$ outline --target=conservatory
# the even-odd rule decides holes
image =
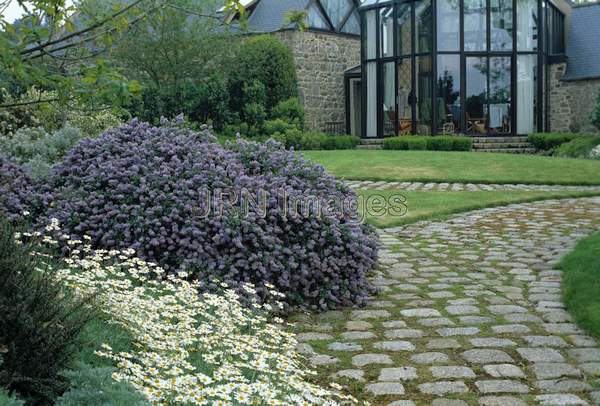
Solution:
[[[376,138],[408,134],[449,134],[458,133],[481,136],[490,135],[519,135],[546,130],[546,64],[564,54],[565,19],[559,4],[546,0],[367,0],[360,7],[362,42],[361,66],[346,72],[347,125],[351,132],[366,138]]]

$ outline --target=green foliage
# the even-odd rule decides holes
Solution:
[[[5,390],[1,389],[0,390],[0,405],[5,406],[24,406],[25,402],[16,398],[16,397],[9,395]],[[0,367],[1,369],[1,364]]]
[[[56,400],[55,406],[95,406],[130,405],[134,406],[149,405],[149,402],[127,382],[118,382],[113,379],[111,375],[116,369],[109,367],[95,367],[82,363],[77,363],[76,369],[63,371],[61,374],[70,384],[70,388],[66,393]]]
[[[273,138],[282,143],[288,149],[293,148],[296,150],[329,150],[352,149],[360,142],[360,138],[348,135],[331,135],[315,132],[303,132],[295,127],[283,133],[274,133]]]
[[[537,150],[544,151],[551,151],[556,148],[563,144],[571,141],[576,138],[585,136],[581,134],[569,133],[535,133],[528,136],[528,140]]]
[[[229,119],[231,115],[229,108],[230,99],[226,81],[219,78],[216,78],[203,82],[199,85],[197,103],[196,107],[189,115],[190,119],[198,123],[212,124],[216,130],[222,130]]]
[[[445,151],[470,151],[472,146],[472,141],[470,137],[450,136],[402,136],[400,137],[392,137],[384,139],[383,146],[384,149],[393,150],[422,150]]]
[[[0,281],[0,341],[3,363],[0,367],[0,386],[19,394],[21,398],[36,404],[48,404],[67,389],[69,383],[58,373],[68,366],[76,338],[90,317],[83,303],[74,300],[55,277],[49,267],[42,264],[36,256],[32,256],[32,247],[15,243],[13,230],[3,222],[0,225],[0,273],[3,277]]]
[[[230,84],[230,91],[233,111],[238,112],[242,111],[243,90],[246,85],[256,81],[261,82],[265,88],[265,109],[268,114],[280,102],[297,96],[297,83],[295,66],[291,50],[278,39],[272,36],[257,36],[244,40],[232,70]]]
[[[559,269],[563,270],[563,296],[568,310],[579,324],[593,336],[600,339],[600,294],[600,260],[600,232],[581,241],[572,252],[563,259],[559,265]]]
[[[596,103],[592,111],[591,116],[591,122],[599,131],[600,129],[600,91],[597,97]]]
[[[52,165],[62,159],[71,148],[78,142],[86,136],[79,128],[68,125],[49,134],[41,128],[24,128],[19,130],[11,137],[6,137],[0,136],[0,149],[9,156],[16,162],[22,165],[35,178],[41,178],[47,175]]]
[[[280,119],[285,121],[289,123],[293,123],[302,128],[304,127],[305,111],[298,98],[292,98],[279,102],[273,109],[271,115],[272,119]]]
[[[294,129],[299,129],[297,125],[281,119],[276,119],[272,120],[268,120],[264,122],[263,131],[264,135],[268,136],[272,136],[276,133],[280,133],[283,134]]]
[[[555,149],[555,155],[562,157],[579,158],[589,158],[593,149],[600,144],[600,137],[592,136],[579,136],[566,143],[562,144]]]

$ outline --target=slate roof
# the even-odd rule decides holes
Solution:
[[[259,32],[274,32],[284,28],[286,15],[289,10],[304,10],[308,7],[309,0],[261,0],[257,5],[248,20],[248,23],[250,31]]]
[[[565,73],[563,80],[580,80],[585,79],[600,78],[600,2],[596,4],[574,7],[572,11],[566,52],[568,59],[566,75]]]

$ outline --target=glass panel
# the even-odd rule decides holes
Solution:
[[[511,127],[511,57],[491,57],[489,63],[489,87],[488,104],[489,117],[488,128],[491,133],[511,133]]]
[[[432,115],[433,111],[432,106],[432,60],[431,56],[420,56],[416,57],[417,101],[417,134],[431,134]]]
[[[466,82],[465,105],[467,128],[467,133],[472,134],[487,134],[487,117],[488,117],[486,104],[487,88],[487,57],[466,57]]]
[[[438,50],[443,51],[460,51],[460,4],[459,0],[438,0],[437,5],[437,40]]]
[[[508,51],[512,50],[513,32],[513,13],[512,0],[491,0],[491,34],[491,50]]]
[[[388,7],[380,10],[380,29],[381,37],[380,41],[381,51],[380,53],[381,57],[393,57],[393,7]]]
[[[361,105],[362,97],[362,88],[360,79],[350,79],[349,88],[350,86],[350,98],[349,102],[350,108],[350,129],[351,135],[361,136],[361,113],[362,109]]]
[[[538,109],[537,90],[537,55],[517,55],[517,62],[517,133],[523,135],[532,133],[537,131],[537,113]]]
[[[337,28],[348,14],[352,8],[351,0],[321,0],[322,5],[334,26]]]
[[[368,62],[366,66],[366,137],[377,137],[377,66],[377,62]]]
[[[376,36],[377,29],[376,22],[376,16],[377,18],[376,10],[370,10],[364,14],[364,24],[363,47],[365,50],[365,55],[366,59],[372,59],[376,58],[377,54],[376,43],[377,45]]]
[[[398,123],[399,134],[412,134],[412,103],[413,99],[412,92],[412,77],[411,58],[403,58],[398,61],[397,69],[398,77],[398,95],[397,97],[399,122]]]
[[[517,3],[517,47],[518,51],[533,51],[537,50],[538,44],[538,0],[519,0]]]
[[[459,133],[461,124],[460,87],[460,55],[439,55],[437,59],[437,100],[438,110],[437,114],[438,126],[438,132],[446,134]]]
[[[396,110],[395,91],[396,87],[395,82],[395,63],[391,62],[382,64],[383,94],[383,136],[392,136],[396,134],[395,125],[397,118]]]
[[[360,26],[358,14],[356,11],[348,18],[341,31],[345,33],[351,34],[355,34],[359,35],[360,33]]]
[[[423,0],[416,3],[415,13],[416,35],[416,53],[423,53],[430,52],[432,48],[432,11],[431,0]]]
[[[465,51],[486,51],[487,32],[486,21],[486,0],[464,0],[464,47]]]
[[[312,3],[308,10],[307,22],[310,27],[321,29],[331,29],[325,18],[319,9],[316,4]]]
[[[404,3],[396,6],[397,24],[398,35],[397,38],[397,55],[410,55],[412,51],[412,32],[411,3]]]

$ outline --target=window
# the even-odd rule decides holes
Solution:
[[[464,47],[465,51],[486,51],[487,35],[487,23],[486,0],[464,0]]]
[[[532,54],[528,55],[518,55],[517,64],[517,134],[529,134],[537,131],[536,119],[538,110],[537,91],[537,54]]]
[[[498,51],[508,51],[512,50],[513,34],[513,11],[512,0],[491,0],[491,8],[490,12],[491,18],[491,26],[490,30],[491,44],[491,50]]]
[[[393,57],[394,53],[393,49],[394,45],[393,11],[393,7],[389,7],[381,10],[380,15],[380,34],[381,32],[380,45],[381,49],[380,54],[382,58],[389,57]]]
[[[351,10],[353,6],[350,0],[321,0],[321,3],[329,18],[335,28],[339,27]]]
[[[327,22],[325,17],[323,15],[316,4],[317,3],[312,3],[308,10],[308,25],[313,28],[324,29],[329,29],[331,28]]]
[[[390,62],[382,64],[383,95],[383,136],[391,136],[395,135],[395,127],[397,119],[395,93],[396,89],[395,78],[395,62]]]
[[[416,102],[417,108],[417,133],[431,135],[431,128],[433,115],[432,92],[432,60],[431,56],[418,56],[416,59],[416,80],[417,87],[416,92],[417,98]]]
[[[396,14],[397,24],[397,55],[410,55],[412,52],[412,8],[410,3],[404,3],[397,6]]]
[[[456,133],[460,132],[461,124],[460,77],[460,55],[439,55],[437,61],[437,76],[436,81],[438,112],[437,114],[438,122],[437,128],[439,133]]]
[[[511,57],[491,57],[489,60],[489,94],[487,98],[489,115],[488,122],[488,128],[491,133],[511,133]]]
[[[377,25],[376,27],[377,17],[376,10],[370,10],[364,14],[364,18],[363,41],[363,48],[365,51],[365,59],[373,59],[377,57],[377,51],[376,47],[377,41]]]
[[[547,54],[552,55],[560,55],[565,53],[565,40],[564,15],[554,6],[548,3],[547,9],[547,14],[546,33],[547,31],[546,50]]]
[[[517,45],[518,51],[536,51],[538,46],[538,0],[519,0],[517,3]]]
[[[431,0],[421,0],[415,3],[415,12],[416,38],[416,53],[422,53],[431,52],[432,48],[432,11]]]
[[[460,2],[456,0],[438,0],[437,5],[437,45],[439,51],[460,51]]]
[[[344,25],[341,30],[341,32],[349,34],[355,34],[359,35],[360,33],[360,25],[358,13],[355,10],[350,16]]]
[[[467,125],[467,132],[471,134],[485,134],[487,131],[487,95],[488,91],[487,78],[487,57],[466,57],[466,83],[465,106]]]

